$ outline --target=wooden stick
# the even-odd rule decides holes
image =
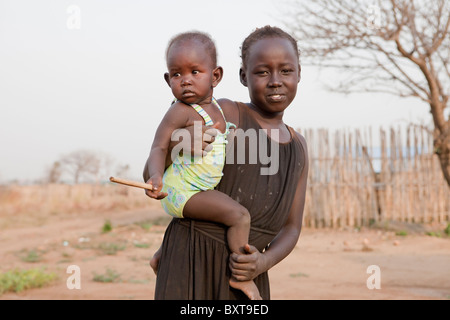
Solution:
[[[134,181],[118,178],[114,177],[110,177],[110,181],[113,182],[129,186],[136,187],[153,191],[153,186],[150,184]]]

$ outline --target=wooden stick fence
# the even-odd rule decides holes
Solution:
[[[367,226],[375,222],[390,221],[400,221],[422,223],[450,221],[450,189],[442,175],[438,159],[433,153],[432,134],[415,125],[402,128],[380,129],[375,145],[371,127],[364,130],[339,130],[332,133],[325,129],[300,130],[307,140],[310,159],[310,170],[304,216],[304,225],[311,227],[344,227]]]

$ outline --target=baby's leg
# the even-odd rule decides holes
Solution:
[[[227,236],[228,246],[232,252],[240,254],[244,253],[244,247],[248,242],[250,227],[250,215],[247,209],[223,193],[215,190],[203,191],[196,194],[189,199],[185,205],[183,212],[184,217],[189,218],[220,223],[228,226]],[[241,290],[252,300],[261,299],[258,289],[253,281],[238,281],[232,277],[229,284],[234,288]]]
[[[243,246],[248,243],[248,241],[250,226],[250,215],[247,209],[235,201],[225,194],[216,190],[212,190],[208,191],[203,191],[196,194],[189,199],[185,205],[183,212],[183,217],[207,221],[210,221],[223,224],[229,227],[227,234],[228,244],[231,251],[235,253],[244,253]]]

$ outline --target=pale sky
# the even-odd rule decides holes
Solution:
[[[189,1],[171,0],[164,1],[140,0],[0,0],[0,184],[15,179],[24,182],[31,182],[44,176],[46,168],[63,155],[80,149],[97,150],[110,155],[117,164],[129,164],[131,177],[139,179],[158,125],[173,98],[170,90],[163,78],[166,67],[164,56],[167,43],[176,33],[192,30],[208,32],[216,41],[220,64],[224,69],[224,78],[215,91],[215,98],[225,97],[236,101],[249,102],[247,89],[240,84],[238,74],[240,63],[239,48],[245,37],[256,28],[269,24],[284,28],[282,10],[278,7],[283,2],[274,0],[193,0]],[[356,128],[385,126],[403,121],[425,122],[430,120],[427,104],[412,99],[401,99],[393,96],[368,94],[346,96],[328,92],[323,85],[324,81],[330,82],[337,76],[332,72],[302,65],[302,78],[296,98],[285,114],[285,122],[295,128]]]

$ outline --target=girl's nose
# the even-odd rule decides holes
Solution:
[[[282,86],[282,81],[281,83],[280,76],[278,74],[274,73],[275,74],[272,74],[270,79],[269,84],[268,82],[269,87],[278,87]]]

